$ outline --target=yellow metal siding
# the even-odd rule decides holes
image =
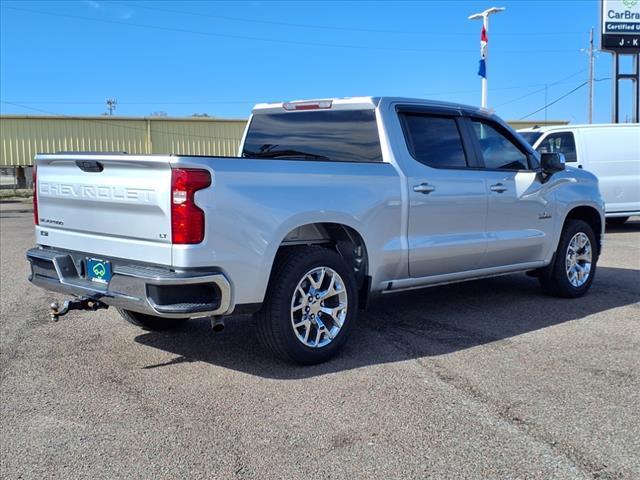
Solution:
[[[564,125],[568,125],[570,121],[564,120],[553,120],[541,121],[516,120],[512,121],[508,121],[509,125],[515,130],[535,127],[536,126],[540,127],[547,126]]]
[[[146,154],[151,153],[222,156],[236,156],[246,123],[244,120],[229,120],[206,118],[171,118],[157,117],[137,118],[115,117],[42,117],[5,115],[0,117],[0,167],[31,165],[35,153],[51,153],[63,151],[127,152],[134,154]],[[532,121],[511,121],[513,128],[522,128],[544,123]],[[548,125],[569,123],[558,119],[558,121],[547,121]]]
[[[156,153],[170,153],[192,155],[205,155],[236,156],[246,122],[202,121],[194,122],[166,120],[161,122],[151,122],[152,149]]]
[[[63,151],[127,152],[134,154],[146,154],[151,153],[232,156],[236,155],[246,123],[242,120],[149,118],[65,117],[37,117],[6,115],[0,117],[0,167],[31,165],[35,153],[51,153]]]

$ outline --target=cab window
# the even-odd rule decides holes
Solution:
[[[473,130],[477,139],[484,163],[485,169],[500,170],[529,170],[527,154],[524,152],[505,135],[490,123],[482,120],[471,119]]]
[[[561,133],[553,133],[544,138],[536,150],[540,153],[563,153],[565,157],[566,162],[576,162],[577,158],[575,142],[573,133],[569,132],[563,132]]]
[[[419,162],[434,168],[463,168],[468,166],[459,129],[454,117],[439,116],[415,113],[403,113],[401,116],[402,126],[410,153]]]

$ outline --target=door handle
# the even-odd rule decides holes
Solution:
[[[422,183],[413,187],[413,191],[419,193],[428,194],[434,191],[436,186],[430,185],[427,183]]]
[[[501,193],[505,192],[508,189],[502,183],[498,183],[490,186],[490,190],[494,192]]]

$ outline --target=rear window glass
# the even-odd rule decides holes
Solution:
[[[271,114],[257,114],[253,116],[247,134],[243,150],[243,157],[341,161],[342,162],[382,162],[382,155],[374,110],[337,110],[329,111],[295,112]]]

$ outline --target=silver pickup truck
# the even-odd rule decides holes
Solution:
[[[561,153],[537,154],[519,135],[493,114],[474,107],[414,99],[361,97],[257,105],[251,114],[238,157],[74,153],[46,154],[36,156],[34,212],[37,247],[27,251],[33,285],[73,296],[62,308],[54,304],[53,318],[73,308],[88,309],[115,306],[126,320],[150,330],[176,327],[191,318],[210,317],[217,328],[231,313],[254,313],[261,342],[282,358],[307,365],[332,357],[346,341],[358,313],[371,295],[519,272],[538,277],[545,291],[561,297],[579,297],[590,289],[603,241],[604,206],[593,174],[565,166]]]

